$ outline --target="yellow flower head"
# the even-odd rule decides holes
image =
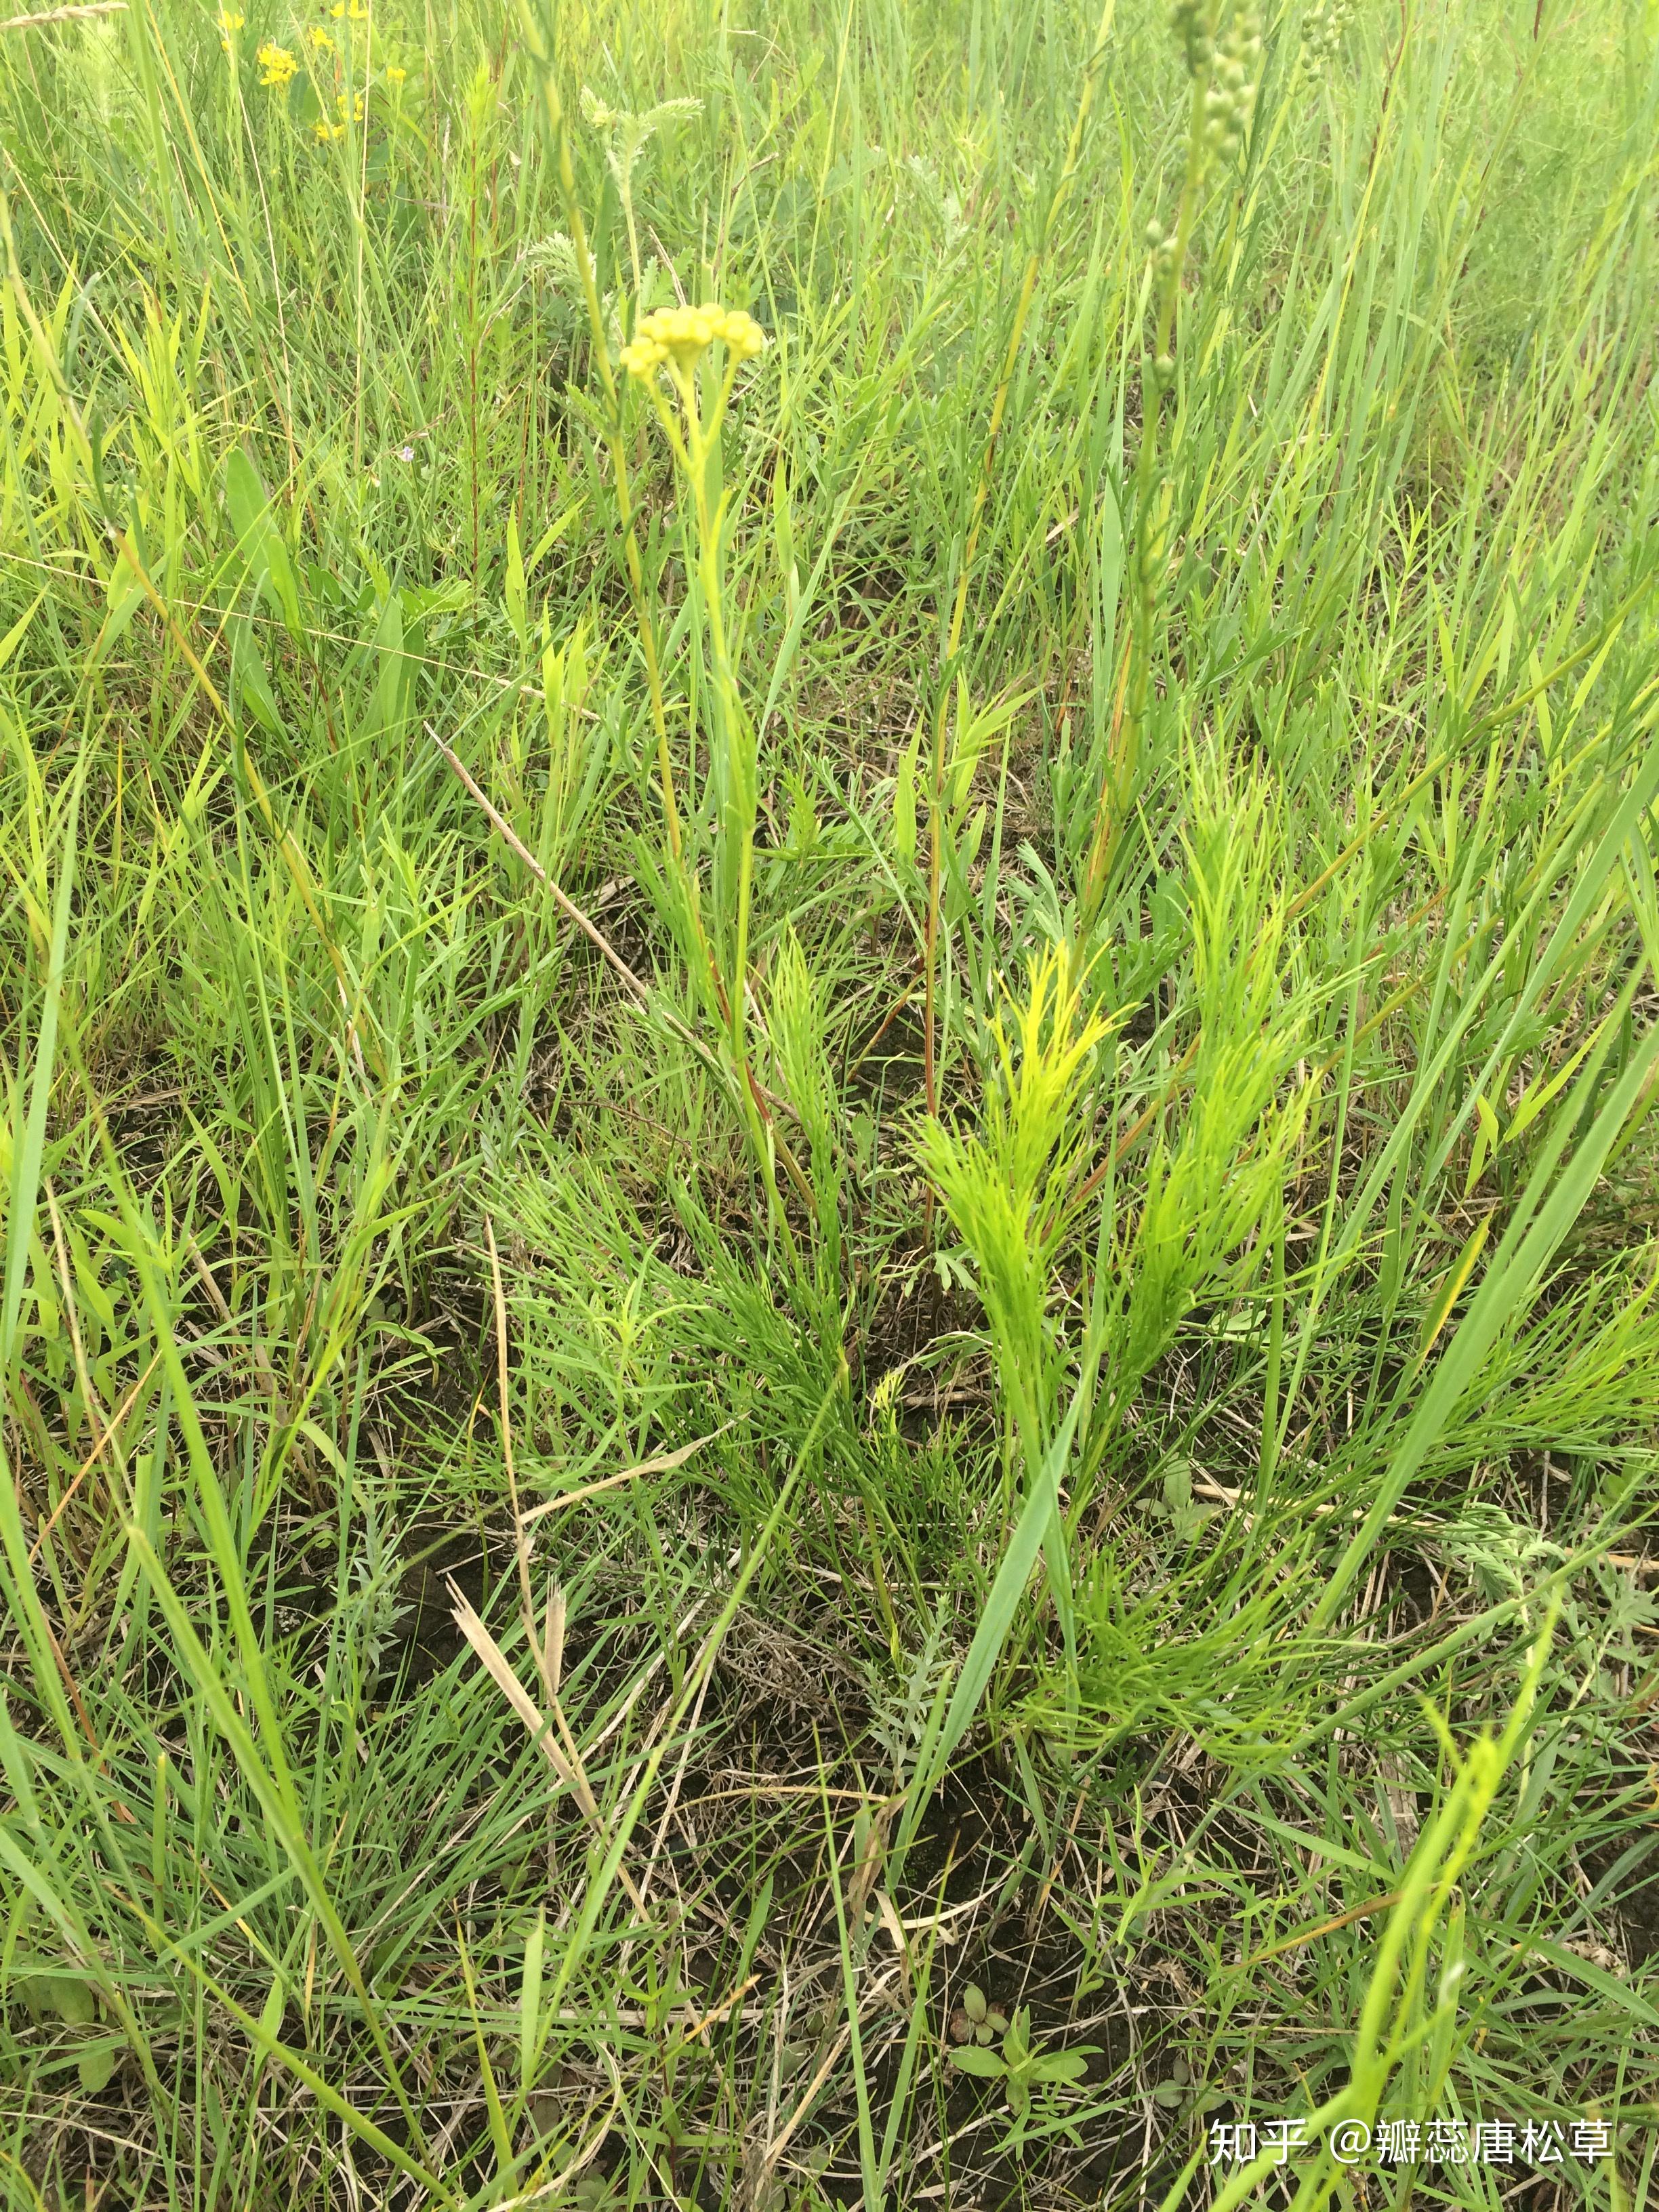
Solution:
[[[628,374],[645,380],[666,361],[684,371],[692,367],[700,355],[714,342],[723,342],[738,360],[751,359],[762,350],[766,340],[759,326],[745,311],[726,309],[709,302],[700,307],[658,309],[641,320],[632,342],[622,349],[621,362]]]
[[[355,22],[368,21],[369,15],[369,9],[362,4],[362,0],[335,0],[330,9],[331,17],[336,20],[346,19]]]
[[[313,26],[307,31],[307,42],[319,54],[334,52],[334,40],[329,33],[318,26]]]
[[[388,82],[394,87],[399,86],[407,79],[407,69],[392,64],[386,68],[386,76]]]
[[[267,40],[258,48],[257,58],[262,71],[260,83],[266,88],[284,89],[297,71],[297,63],[293,54],[286,49]]]
[[[222,41],[228,51],[231,38],[245,26],[246,17],[241,14],[222,9],[216,19],[222,36]]]

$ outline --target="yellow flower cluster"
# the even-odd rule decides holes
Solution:
[[[334,41],[330,33],[319,26],[311,26],[306,33],[307,41],[313,50],[319,54],[334,52]]]
[[[344,94],[337,98],[336,106],[338,120],[332,122],[319,118],[313,125],[313,134],[319,143],[325,143],[337,140],[344,135],[347,126],[347,101]],[[354,94],[350,112],[351,119],[362,121],[365,112],[364,96],[361,91]]]
[[[258,48],[257,58],[262,71],[260,82],[263,87],[281,89],[286,88],[296,73],[298,65],[295,58],[290,52],[271,41],[266,41]]]
[[[369,15],[369,9],[362,3],[362,0],[337,0],[330,9],[331,17],[336,20],[347,19],[354,22],[368,21]]]
[[[621,351],[621,364],[630,376],[647,380],[665,362],[672,362],[681,370],[690,368],[711,343],[723,342],[738,360],[751,359],[761,352],[766,342],[761,328],[746,312],[707,304],[700,307],[658,309],[647,316],[638,325],[634,340]]]
[[[231,49],[231,40],[234,34],[245,27],[246,19],[243,15],[227,9],[222,9],[217,18],[222,46],[228,53]]]

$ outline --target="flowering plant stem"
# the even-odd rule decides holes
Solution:
[[[699,548],[699,577],[709,629],[724,761],[730,781],[721,811],[721,832],[736,836],[737,861],[734,938],[729,970],[726,975],[702,921],[697,872],[687,861],[678,805],[653,612],[646,586],[635,520],[621,391],[611,356],[594,264],[578,197],[564,110],[550,44],[532,0],[517,0],[520,28],[538,80],[560,196],[580,277],[592,351],[601,381],[605,442],[612,465],[624,565],[645,663],[657,750],[671,871],[681,896],[699,965],[728,1039],[743,1111],[777,1220],[789,1234],[777,1194],[773,1159],[779,1157],[811,1208],[811,1186],[776,1130],[749,1063],[746,1038],[747,949],[752,895],[754,821],[757,798],[754,736],[744,714],[730,659],[720,586],[719,536],[723,508],[711,513],[708,499],[708,463],[741,356],[730,349],[718,402],[706,424],[698,415],[695,377],[677,380],[687,421],[683,441],[656,386],[653,394],[681,466],[692,483]]]
[[[697,577],[708,635],[715,705],[715,769],[722,862],[717,862],[718,878],[735,873],[735,884],[726,881],[731,929],[729,957],[723,968],[717,951],[711,955],[718,1000],[749,1117],[757,1121],[761,1104],[747,1066],[746,986],[757,780],[755,733],[743,707],[731,658],[724,603],[720,541],[726,505],[724,495],[711,505],[708,483],[719,434],[739,359],[729,350],[717,398],[705,421],[700,404],[696,368],[671,358],[665,365],[678,398],[684,430],[659,381],[649,381],[651,398],[683,477],[690,488],[697,544]],[[763,1140],[757,1149],[766,1158]]]

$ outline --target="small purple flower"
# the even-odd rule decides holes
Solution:
[[[415,457],[414,448],[412,445],[406,444],[399,449],[398,458],[404,462],[411,462]]]

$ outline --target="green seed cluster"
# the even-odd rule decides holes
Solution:
[[[1168,282],[1175,270],[1176,253],[1176,240],[1174,233],[1166,233],[1155,216],[1147,222],[1145,234],[1146,244],[1152,260],[1154,277],[1160,286]]]
[[[1260,0],[1238,0],[1224,35],[1218,32],[1218,0],[1170,0],[1170,21],[1191,76],[1203,82],[1203,125],[1207,148],[1224,159],[1237,152],[1249,127],[1260,77],[1262,45]],[[1348,0],[1314,0],[1315,8],[1344,8]]]
[[[1246,0],[1235,11],[1225,35],[1214,56],[1210,82],[1204,94],[1204,126],[1207,145],[1224,161],[1233,158],[1242,146],[1253,116],[1260,78],[1262,46],[1260,12],[1255,0]]]
[[[1353,20],[1353,0],[1314,0],[1304,18],[1302,33],[1304,51],[1310,65],[1320,66],[1335,58],[1343,34]]]
[[[1215,51],[1216,0],[1170,0],[1170,16],[1171,29],[1182,47],[1188,73],[1196,78],[1207,68]]]

